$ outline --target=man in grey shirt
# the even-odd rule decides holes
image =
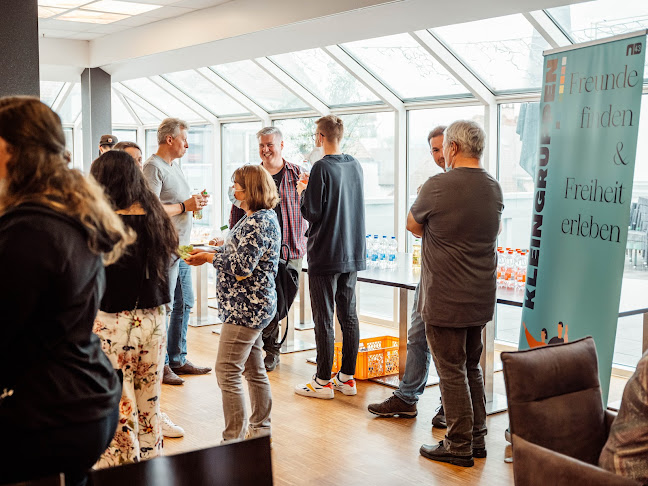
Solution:
[[[485,133],[474,121],[456,121],[447,128],[444,135],[443,151],[447,172],[429,179],[423,186],[408,216],[407,229],[417,236],[423,237],[419,310],[426,325],[426,335],[440,380],[440,387],[447,425],[447,433],[444,440],[434,445],[423,445],[419,451],[423,456],[433,460],[468,467],[474,464],[473,457],[486,458],[485,437],[487,431],[483,377],[479,362],[483,346],[481,336],[484,325],[492,319],[496,298],[496,243],[503,207],[503,195],[498,182],[482,168],[480,161],[484,147]]]
[[[158,151],[148,159],[144,166],[143,171],[150,188],[160,199],[167,213],[171,218],[178,233],[180,245],[189,245],[192,223],[192,212],[202,209],[207,202],[209,196],[193,195],[177,160],[181,158],[187,150],[188,125],[184,121],[169,117],[163,121],[158,129]],[[167,354],[164,371],[163,384],[180,385],[185,381],[177,375],[181,374],[206,374],[212,370],[208,367],[196,367],[186,357],[187,351],[186,336],[190,313],[194,300],[190,268],[182,259],[171,264],[169,275],[169,283],[171,302],[171,308],[167,328]]]

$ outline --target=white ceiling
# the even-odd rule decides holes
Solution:
[[[70,8],[61,10],[60,14],[52,17],[39,19],[39,33],[41,38],[51,38],[84,40],[88,41],[111,34],[115,34],[132,28],[154,23],[166,19],[174,18],[203,9],[217,6],[235,0],[119,0],[123,2],[158,5],[162,7],[142,14],[130,16],[122,20],[105,24],[100,24],[62,20],[59,17],[75,10]],[[97,0],[86,0],[82,7],[91,11],[93,3],[97,3]],[[42,0],[38,3],[49,4],[46,0]]]

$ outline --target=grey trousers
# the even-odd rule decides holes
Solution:
[[[440,381],[441,394],[448,428],[445,436],[444,445],[447,450],[459,455],[472,455],[472,447],[485,448],[486,423],[485,392],[480,360],[483,346],[482,341],[482,326],[459,328],[439,327],[426,325],[426,334]]]
[[[222,327],[217,358],[215,368],[217,380],[222,393],[223,410],[225,419],[225,429],[222,435],[224,441],[245,439],[246,433],[252,437],[262,435],[270,435],[271,431],[270,413],[272,406],[272,398],[270,386],[263,360],[261,331],[242,326],[223,323]],[[244,394],[241,376],[245,376],[248,386],[252,411],[249,421],[249,428]]]

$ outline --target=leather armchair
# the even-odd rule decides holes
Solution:
[[[536,485],[578,486],[615,485],[639,485],[636,481],[613,474],[598,467],[598,458],[608,436],[610,427],[616,415],[604,410],[598,373],[598,363],[594,341],[590,336],[570,343],[541,347],[522,351],[501,353],[509,408],[510,430],[512,435],[515,484],[519,486]]]

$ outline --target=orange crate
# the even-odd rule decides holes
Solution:
[[[399,339],[391,336],[381,336],[381,337],[362,339],[360,341],[360,349],[366,348],[366,350],[358,352],[356,367],[354,378],[363,380],[388,375],[399,373]],[[342,343],[336,343],[334,350],[334,360],[332,372],[335,373],[340,370],[342,358]]]

